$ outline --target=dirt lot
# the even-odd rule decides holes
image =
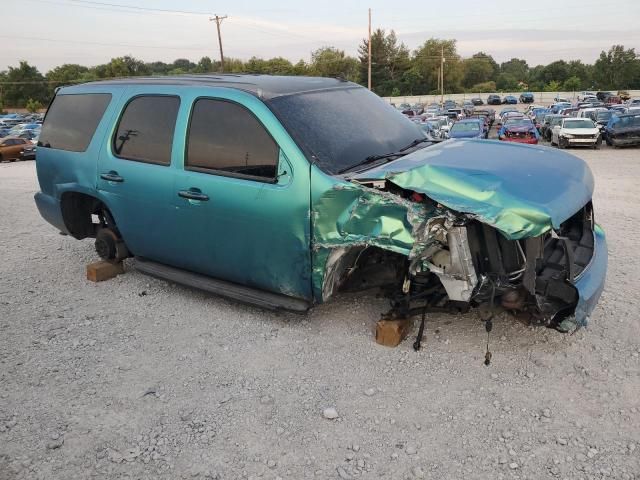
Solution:
[[[96,259],[91,240],[80,242],[60,235],[38,215],[32,197],[38,187],[33,162],[0,165],[0,479],[144,478],[297,479],[315,478],[558,479],[640,479],[640,329],[636,307],[640,304],[640,188],[640,149],[603,149],[596,151],[571,150],[589,163],[596,177],[595,214],[608,233],[610,258],[607,288],[588,328],[570,337],[544,328],[531,329],[505,317],[496,320],[491,340],[492,366],[483,366],[485,334],[477,316],[429,316],[423,351],[413,352],[410,339],[394,350],[376,345],[371,330],[387,303],[373,295],[343,295],[305,317],[265,312],[143,276],[134,271],[98,285],[85,281],[85,265]],[[325,408],[335,408],[340,418],[329,420],[322,416]]]

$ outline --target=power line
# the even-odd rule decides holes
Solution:
[[[90,0],[67,0],[74,3],[93,5],[109,7],[113,7],[125,9],[136,10],[148,12],[169,13],[175,13],[193,15],[210,15],[210,12],[194,11],[175,10],[169,9],[163,9],[147,7],[135,6],[128,5],[94,1]]]
[[[52,42],[78,44],[114,47],[141,48],[161,49],[170,50],[180,50],[203,51],[208,49],[205,46],[199,47],[174,47],[168,46],[146,45],[123,44],[95,42],[87,41],[65,40],[37,37],[31,37],[8,35],[0,35],[0,38],[6,38],[39,41]]]

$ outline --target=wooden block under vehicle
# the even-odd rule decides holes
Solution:
[[[400,344],[403,339],[405,339],[411,328],[411,323],[410,319],[396,319],[392,320],[388,319],[380,319],[376,325],[376,342],[384,346],[395,347]]]
[[[87,265],[87,279],[93,282],[99,282],[111,279],[124,272],[123,263],[121,262],[112,262],[103,260]]]

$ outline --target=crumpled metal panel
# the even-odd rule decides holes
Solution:
[[[395,195],[357,185],[338,184],[323,195],[314,207],[313,215],[314,237],[314,248],[322,248],[341,247],[345,245],[373,245],[406,255],[410,254],[414,241],[412,234],[413,227],[408,218],[409,210],[415,218],[425,218],[427,211],[422,205],[407,201]]]
[[[500,231],[509,239],[518,239],[541,235],[552,228],[556,228],[589,201],[593,195],[594,182],[592,174],[585,162],[570,154],[543,147],[526,146],[494,141],[459,140],[454,142],[445,142],[419,150],[398,160],[369,170],[352,178],[362,181],[366,179],[387,180],[402,188],[419,192],[457,212],[468,214]]]
[[[332,292],[326,288],[327,279],[332,276],[331,267],[337,264],[337,259],[330,260],[332,252],[337,249],[346,252],[347,248],[363,246],[374,246],[386,249],[412,258],[412,249],[422,247],[424,243],[418,243],[420,227],[432,216],[425,205],[409,201],[390,193],[355,184],[343,182],[334,182],[314,203],[312,212],[313,218],[313,259],[312,274],[314,295],[317,301],[325,301]]]

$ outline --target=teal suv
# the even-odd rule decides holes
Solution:
[[[608,253],[604,233],[595,221],[592,199],[594,179],[586,164],[570,154],[541,147],[468,139],[432,144],[419,127],[367,89],[341,79],[247,75],[196,75],[109,80],[61,88],[48,109],[38,144],[37,169],[40,191],[34,197],[42,217],[62,232],[78,239],[93,238],[101,258],[118,261],[132,256],[134,266],[143,272],[267,308],[304,311],[340,292],[379,288],[389,297],[393,315],[406,315],[433,309],[463,310],[480,305],[522,313],[532,322],[565,330],[586,323],[604,286]]]

